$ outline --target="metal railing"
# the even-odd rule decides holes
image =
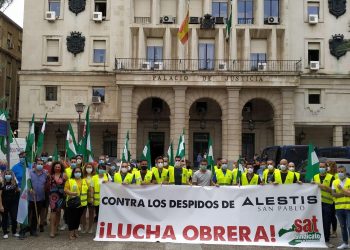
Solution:
[[[136,58],[115,58],[115,70],[118,71],[186,71],[201,71],[244,72],[257,72],[261,73],[268,72],[280,73],[285,72],[296,73],[301,72],[301,60],[267,60],[263,61],[253,60],[211,60],[189,59],[165,59],[151,60]]]
[[[151,23],[151,17],[134,17],[134,23],[141,24],[147,24]]]

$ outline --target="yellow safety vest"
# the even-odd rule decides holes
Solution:
[[[228,169],[226,170],[226,174],[223,173],[222,169],[218,169],[216,172],[216,174],[217,184],[222,185],[231,185],[233,180],[233,176],[232,171]]]
[[[281,173],[280,171],[276,171],[274,172],[275,182],[279,183],[277,184],[293,184],[294,178],[295,177],[295,173],[293,172],[288,171],[286,178],[284,182],[285,183],[282,183]]]
[[[238,177],[238,169],[236,168],[232,170],[233,179],[232,184],[234,185],[238,184],[237,175]]]
[[[100,204],[100,186],[99,175],[94,175],[92,178],[93,186],[94,190],[93,199],[93,205],[95,206],[99,206]],[[103,179],[103,181],[108,181],[108,177],[107,174],[104,174]]]
[[[297,181],[300,181],[300,173],[298,172],[294,172],[297,178]]]
[[[81,207],[87,206],[87,200],[88,186],[85,180],[86,179],[82,179],[81,181],[82,183],[81,187],[81,189],[80,191],[77,183],[75,179],[71,178],[69,180],[70,192],[78,192],[78,196],[80,196]],[[66,200],[68,201],[70,197],[68,194]],[[73,188],[75,185],[76,189]]]
[[[170,166],[169,164],[168,168],[163,167],[163,169],[169,170],[168,171],[168,178],[171,178],[169,177],[174,175],[174,166]]]
[[[134,175],[131,173],[127,173],[124,179],[124,181],[123,181],[121,173],[117,172],[116,172],[114,176],[114,182],[117,183],[121,184],[123,183],[128,184],[132,184],[133,179]]]
[[[258,185],[259,175],[255,174],[253,176],[250,181],[249,183],[247,176],[247,173],[243,173],[241,177],[241,185],[245,186],[248,185]]]
[[[332,194],[328,192],[321,190],[321,198],[323,203],[332,204],[334,202]],[[332,175],[327,173],[322,183],[324,185],[328,187],[331,187],[331,180],[333,176]],[[321,184],[320,174],[318,174],[314,176],[313,179],[315,183]]]
[[[269,170],[267,169],[265,169],[263,173],[263,179],[264,183],[268,184],[267,183],[267,181]],[[280,172],[280,170],[278,169],[274,169],[274,175],[276,172]],[[275,178],[276,180],[276,177]]]
[[[188,182],[188,172],[186,168],[182,168],[181,181],[182,184],[187,184]],[[175,176],[174,172],[175,170],[171,172],[169,170],[169,183],[174,184],[175,182]]]
[[[168,170],[163,168],[160,176],[158,168],[154,168],[153,171],[152,171],[157,183],[158,184],[162,184],[163,182],[168,180]]]
[[[144,179],[143,181],[142,179],[141,173],[142,172],[138,171],[134,173],[135,180],[137,185],[141,185],[141,182],[144,181],[146,184],[150,184],[152,181],[153,174],[151,170],[147,170],[147,172],[144,178]]]
[[[345,196],[343,197],[334,197],[335,203],[335,209],[337,210],[341,209],[350,210],[350,197]],[[335,192],[337,193],[341,193],[340,189],[337,186],[341,184],[341,180],[339,179],[337,179],[333,181],[333,185],[335,188]],[[343,188],[347,190],[350,189],[350,179],[348,178],[346,178]]]
[[[134,174],[139,171],[137,167],[136,167],[132,169],[132,174]]]
[[[68,179],[70,179],[72,174],[73,169],[69,166],[70,167],[65,168],[65,173]]]
[[[187,169],[188,174],[187,175],[188,181],[191,177],[192,179],[193,171],[192,169],[191,169]]]

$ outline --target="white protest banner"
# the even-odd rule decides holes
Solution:
[[[241,245],[308,247],[321,248],[325,247],[325,243],[322,224],[320,191],[317,185],[304,184],[252,186],[236,187],[232,186],[212,187],[183,186],[161,185],[141,186],[131,185],[125,186],[114,183],[102,184],[101,193],[101,202],[95,241],[126,241],[187,243]]]
[[[10,162],[9,166],[12,168],[13,166],[19,162],[19,158],[18,154],[22,151],[24,151],[26,146],[26,142],[25,138],[14,138],[12,143],[10,145]],[[6,154],[5,156],[1,150],[0,151],[0,160],[6,160]]]

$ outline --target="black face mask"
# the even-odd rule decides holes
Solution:
[[[141,170],[145,170],[144,171],[148,169],[148,166],[141,166]]]

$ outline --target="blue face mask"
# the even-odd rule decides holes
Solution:
[[[99,160],[99,164],[104,165],[105,161],[104,163],[104,160]]]
[[[75,172],[77,173],[74,173],[75,178],[80,179],[81,177],[81,173],[79,172]]]
[[[49,161],[48,160],[48,157],[41,157],[41,159],[45,162]]]
[[[115,166],[111,166],[111,170],[113,171],[117,169],[116,168]]]
[[[321,174],[327,173],[326,172],[326,168],[319,168],[320,175]]]
[[[338,175],[339,179],[343,180],[346,176],[345,177],[345,173],[338,173]]]
[[[71,163],[71,167],[72,169],[76,168],[76,163]]]
[[[12,178],[12,175],[5,175],[5,179],[8,183]]]
[[[43,165],[39,164],[40,165],[36,165],[36,169],[39,171],[42,171],[43,169]]]
[[[25,163],[25,159],[26,158],[22,157],[19,159],[21,164],[24,164]]]

